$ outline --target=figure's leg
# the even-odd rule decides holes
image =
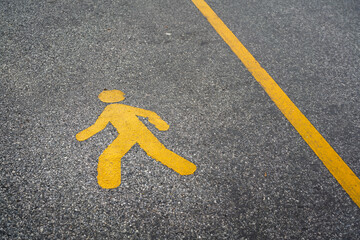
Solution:
[[[151,157],[177,172],[181,175],[189,175],[195,172],[196,168],[194,164],[169,150],[162,144],[159,141],[150,131],[148,132],[143,132],[141,138],[137,141],[141,148],[144,149],[147,154]]]
[[[106,189],[115,188],[119,186],[121,182],[121,159],[131,148],[135,143],[134,141],[130,141],[125,138],[121,139],[118,137],[106,148],[99,158],[98,166],[97,171],[98,169],[98,173],[97,180],[98,178],[98,183],[101,187]]]

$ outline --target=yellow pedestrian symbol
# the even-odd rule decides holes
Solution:
[[[93,125],[75,135],[78,141],[84,141],[105,128],[109,122],[115,127],[118,133],[118,137],[107,147],[99,157],[98,168],[98,184],[103,188],[109,189],[118,187],[121,182],[121,159],[131,148],[136,143],[151,157],[182,175],[189,175],[195,172],[196,168],[194,164],[171,151],[166,148],[147,128],[138,118],[138,116],[148,118],[149,122],[153,124],[159,131],[167,131],[170,126],[154,112],[122,104],[116,103],[125,100],[124,93],[118,90],[105,90],[100,93],[98,97],[102,102],[109,103],[114,103],[107,106]]]

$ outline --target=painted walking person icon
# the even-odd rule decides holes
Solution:
[[[165,165],[181,175],[189,175],[195,172],[196,168],[194,164],[169,150],[155,137],[139,119],[138,116],[148,118],[149,122],[155,126],[159,131],[167,131],[170,126],[154,112],[122,104],[116,103],[125,100],[124,93],[118,90],[105,90],[98,95],[101,101],[107,103],[112,103],[106,107],[93,125],[75,135],[78,141],[83,141],[89,138],[104,129],[109,122],[115,127],[118,133],[117,137],[103,152],[99,157],[98,168],[98,184],[103,188],[109,189],[118,187],[121,182],[121,158],[137,143],[149,156]]]

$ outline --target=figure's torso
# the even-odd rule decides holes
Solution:
[[[104,115],[117,130],[119,134],[124,135],[124,134],[128,134],[135,135],[140,133],[140,135],[142,131],[147,130],[146,126],[142,123],[136,114],[136,108],[134,107],[122,104],[111,104],[106,107],[104,111],[105,115]]]

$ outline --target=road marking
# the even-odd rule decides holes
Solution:
[[[360,209],[360,180],[316,129],[282,90],[267,72],[260,65],[250,53],[209,6],[204,0],[191,0],[195,5],[237,56],[258,82],[281,111],[284,115],[295,128],[306,142],[316,154],[343,188]]]
[[[119,134],[117,138],[107,147],[99,157],[98,168],[98,184],[103,188],[109,189],[118,187],[121,183],[121,159],[136,143],[151,157],[165,165],[181,175],[189,175],[195,173],[196,166],[192,163],[171,151],[166,148],[147,128],[138,118],[138,116],[148,118],[149,122],[153,124],[159,131],[168,131],[169,125],[154,112],[122,104],[115,103],[125,100],[124,93],[118,90],[105,90],[98,95],[101,101],[112,104],[108,105],[101,114],[93,125],[75,135],[78,141],[83,141],[89,138],[104,129],[109,122],[114,126]]]

